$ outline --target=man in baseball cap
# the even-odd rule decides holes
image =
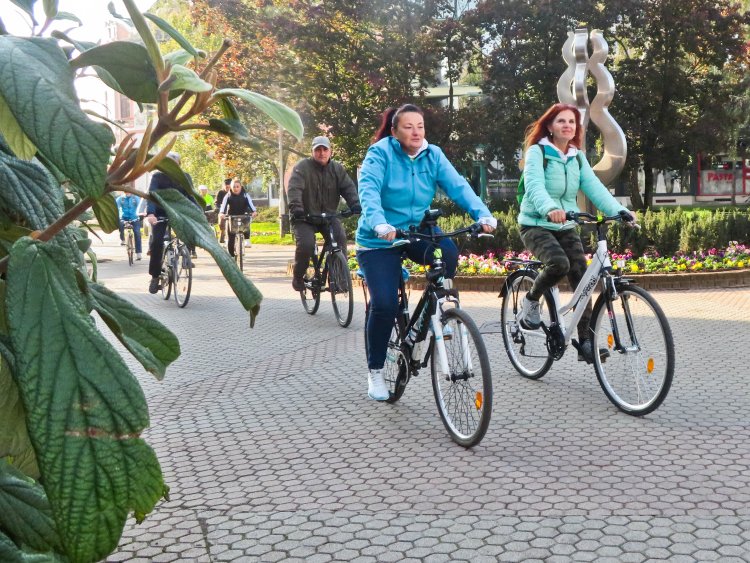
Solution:
[[[356,186],[341,164],[331,159],[332,150],[330,140],[324,136],[316,136],[312,142],[312,157],[303,159],[296,164],[289,181],[287,191],[289,206],[296,243],[296,247],[292,286],[295,291],[303,291],[305,287],[303,278],[313,253],[316,232],[320,232],[324,237],[328,237],[328,226],[318,218],[312,217],[323,213],[336,214],[341,197],[345,200],[351,211],[355,213],[361,212]],[[337,217],[331,221],[337,243],[346,257],[346,232]]]

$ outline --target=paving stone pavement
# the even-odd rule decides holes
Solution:
[[[750,322],[750,289],[654,292],[672,323],[678,364],[670,396],[657,411],[638,419],[618,412],[603,395],[593,371],[569,352],[542,380],[530,381],[515,375],[503,349],[500,335],[489,329],[499,316],[499,301],[493,293],[462,293],[462,304],[486,330],[495,391],[492,424],[482,444],[468,451],[451,442],[437,414],[427,372],[411,381],[401,402],[391,406],[367,400],[363,341],[363,303],[358,290],[353,323],[347,330],[337,327],[330,304],[324,301],[315,316],[306,315],[285,274],[292,248],[256,247],[249,249],[248,274],[265,294],[255,329],[207,254],[199,254],[191,299],[186,309],[147,293],[147,258],[130,268],[111,235],[95,245],[101,257],[100,276],[107,286],[151,313],[179,336],[183,354],[158,383],[116,344],[145,389],[152,422],[144,436],[157,452],[171,493],[142,524],[128,523],[119,549],[107,561],[427,561],[750,561],[750,444],[747,351]]]

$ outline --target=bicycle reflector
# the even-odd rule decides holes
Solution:
[[[483,403],[483,396],[482,392],[477,391],[475,397],[475,406],[477,410],[481,410]]]
[[[653,358],[649,358],[646,365],[647,371],[649,374],[653,373],[655,365],[654,359]]]
[[[608,348],[612,349],[614,344],[614,340],[613,333],[612,335],[611,333],[607,335],[607,342]]]

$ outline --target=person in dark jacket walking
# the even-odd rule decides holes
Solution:
[[[323,224],[311,218],[306,218],[307,214],[336,213],[340,200],[342,196],[352,212],[357,214],[361,212],[356,186],[341,164],[331,159],[332,152],[329,138],[320,135],[312,140],[312,157],[300,161],[295,166],[288,184],[287,193],[290,213],[292,217],[296,246],[292,285],[295,291],[302,291],[304,287],[303,277],[314,251],[315,233],[319,232],[328,238],[328,233]],[[335,218],[332,223],[334,235],[339,246],[346,253],[346,234],[339,220]]]
[[[150,243],[150,251],[149,272],[151,279],[149,286],[149,292],[153,294],[157,293],[159,289],[159,278],[164,247],[164,237],[167,227],[167,222],[162,220],[168,217],[165,210],[153,201],[149,200],[147,208],[147,214],[146,218],[152,228],[152,235]],[[198,204],[193,195],[189,193],[180,185],[163,172],[158,171],[152,176],[149,187],[149,194],[159,190],[173,189],[178,191],[197,206]],[[180,155],[175,152],[170,152],[167,156],[180,165]],[[192,179],[189,174],[185,173],[191,183]],[[193,248],[190,253],[195,253]]]

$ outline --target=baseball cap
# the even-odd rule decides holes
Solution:
[[[330,142],[328,138],[324,136],[318,136],[313,139],[312,144],[312,150],[315,150],[318,146],[323,146],[329,149],[331,148]]]
[[[200,190],[198,191],[207,191],[208,189],[209,188],[205,185],[199,185],[198,189]]]

